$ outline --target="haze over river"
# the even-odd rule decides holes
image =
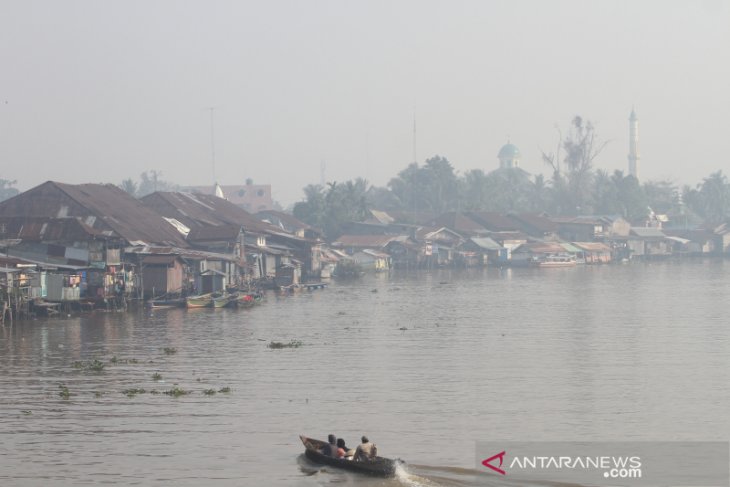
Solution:
[[[37,320],[0,327],[0,482],[1,486],[102,484],[255,486],[260,485],[499,485],[507,480],[475,468],[475,440],[726,440],[730,437],[730,261],[707,260],[551,269],[398,272],[331,284],[328,289],[283,296],[268,293],[265,304],[249,310],[145,310]],[[404,458],[408,463],[395,479],[380,480],[315,466],[303,458],[298,433],[324,439],[329,432],[344,437],[353,448],[365,432],[384,456]],[[105,361],[101,373],[73,367],[74,361]],[[270,341],[301,340],[302,347],[276,350],[266,347]],[[178,398],[149,392],[169,390],[175,385],[192,393]],[[128,398],[122,390],[141,387],[148,392]],[[230,387],[232,392],[206,396],[203,390]],[[70,398],[59,397],[60,384],[68,387]]]

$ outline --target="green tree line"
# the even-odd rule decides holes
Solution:
[[[304,198],[293,207],[294,216],[323,230],[328,238],[339,236],[343,223],[362,220],[370,209],[441,213],[448,211],[543,212],[553,215],[619,215],[631,221],[641,220],[653,213],[689,212],[710,223],[720,223],[730,216],[730,183],[722,171],[714,172],[694,187],[680,187],[669,181],[647,181],[642,184],[634,177],[617,170],[612,173],[594,167],[594,161],[606,144],[600,142],[591,123],[575,116],[564,139],[559,140],[555,153],[543,153],[543,160],[553,173],[548,180],[542,174],[532,175],[519,168],[499,169],[489,172],[476,168],[458,175],[447,158],[437,155],[426,160],[423,164],[411,163],[390,180],[385,187],[372,186],[363,177],[342,183],[328,183],[326,187],[319,185],[310,185],[304,188]]]

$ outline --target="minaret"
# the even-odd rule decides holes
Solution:
[[[638,151],[638,120],[633,106],[632,109],[629,120],[629,153],[628,157],[629,167],[629,174],[638,179],[639,178],[638,169],[640,158]]]

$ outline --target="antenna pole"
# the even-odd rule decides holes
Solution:
[[[417,163],[417,141],[416,134],[417,136],[416,129],[416,115],[415,108],[414,106],[413,117],[413,162]]]
[[[210,113],[210,125],[211,153],[212,167],[214,183],[218,183],[217,182],[215,167],[215,151],[214,128],[214,111],[215,107],[209,107]]]

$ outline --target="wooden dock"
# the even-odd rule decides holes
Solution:
[[[327,287],[329,283],[320,282],[316,282],[318,283],[311,283],[301,284],[300,287],[307,290],[323,289]]]

